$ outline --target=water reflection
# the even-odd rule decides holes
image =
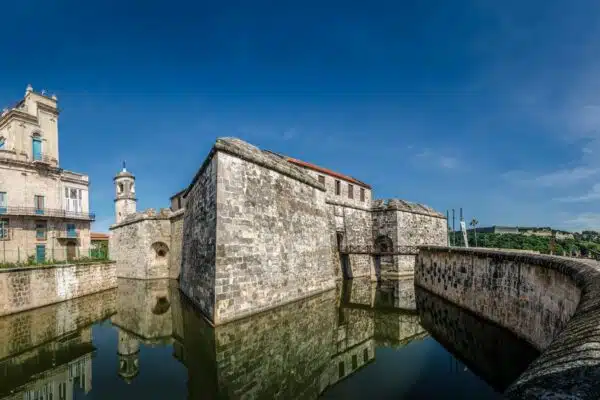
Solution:
[[[500,391],[530,358],[516,357],[525,354],[536,356],[520,343],[467,315],[427,293],[416,291],[411,280],[372,283],[368,280],[341,281],[335,290],[218,327],[212,327],[180,293],[176,281],[120,279],[118,289],[0,319],[0,365],[3,376],[0,385],[0,398],[69,399],[90,391],[92,386],[92,370],[96,371],[94,394],[102,398],[121,396],[152,398],[285,398],[350,397],[373,393],[385,397],[385,393],[373,392],[371,385],[382,379],[381,367],[386,366],[385,374],[402,383],[392,394],[404,393],[408,398],[433,386],[422,379],[429,375],[446,380],[452,375],[431,373],[431,360],[450,356],[436,343],[434,353],[426,329],[447,347],[457,352],[467,365],[488,380]],[[494,374],[496,365],[509,366],[516,359],[523,361],[509,373]],[[463,386],[470,387],[477,378],[469,374]],[[361,376],[374,376],[367,384],[361,384]],[[403,354],[413,358],[408,363],[398,357]],[[416,361],[420,356],[424,361],[421,366]],[[504,344],[500,352],[499,340]]]
[[[441,343],[478,375],[499,392],[504,392],[509,385],[516,380],[533,360],[539,356],[539,352],[532,346],[524,340],[495,324],[477,317],[473,314],[417,286],[415,293],[421,321],[424,327],[437,341]]]
[[[0,380],[0,398],[51,399],[72,399],[74,389],[80,389],[87,393],[92,389],[92,355],[95,349],[92,343],[91,324],[107,318],[116,312],[116,289],[41,308],[0,318],[0,372],[3,376]]]

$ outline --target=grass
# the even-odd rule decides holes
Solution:
[[[36,262],[34,256],[30,256],[27,260],[23,262],[9,263],[0,263],[0,269],[13,268],[26,268],[46,266],[62,265],[71,264],[80,264],[95,263],[106,262],[110,260],[108,258],[104,258],[82,257],[68,261],[66,260],[46,260],[42,262]]]

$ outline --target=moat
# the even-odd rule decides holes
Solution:
[[[0,399],[130,399],[279,398],[283,399],[304,398],[346,399],[353,398],[437,399],[454,398],[495,399],[518,377],[538,354],[530,345],[504,329],[481,319],[422,289],[415,288],[411,280],[374,282],[359,280],[340,282],[336,289],[269,311],[212,328],[189,301],[180,294],[176,281],[119,279],[118,288],[38,309],[0,318]]]

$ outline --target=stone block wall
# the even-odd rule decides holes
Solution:
[[[113,288],[117,286],[115,263],[111,262],[97,263],[71,265],[63,265],[13,269],[0,269],[0,316],[19,312],[52,304]]]
[[[210,320],[214,321],[216,269],[217,197],[217,155],[212,155],[204,164],[186,195],[186,209],[183,226],[183,236],[182,257],[180,280],[180,286],[182,291]]]
[[[556,269],[546,268],[543,263],[546,259],[540,256],[483,251],[475,249],[455,249],[430,247],[421,249],[417,261],[418,266],[415,272],[415,284],[504,327],[526,340],[538,349],[545,349],[563,328],[574,314],[580,299],[581,291],[574,281],[568,276]]]
[[[370,211],[346,207],[343,207],[344,229],[344,240],[346,245],[351,246],[355,246],[358,248],[365,248],[372,245],[373,241],[372,234],[372,216]],[[359,277],[371,277],[374,273],[373,257],[368,254],[349,254],[349,267],[348,276],[352,278]]]
[[[435,214],[429,215],[411,212],[401,211],[397,211],[397,218],[398,240],[397,245],[402,246],[418,246],[422,245],[443,246],[447,246],[447,222],[445,217]]]
[[[334,288],[334,270],[330,264],[331,244],[329,239],[324,190],[320,184],[301,170],[282,159],[235,139],[219,139],[209,157],[200,170],[186,194],[186,205],[181,283],[182,291],[192,299],[213,323],[220,324]]]
[[[217,219],[217,270],[215,323],[222,322],[298,299],[333,288],[333,270],[328,266],[330,243],[325,233],[328,229],[326,216],[324,192],[286,175],[226,153],[219,152],[218,158]]]
[[[111,226],[111,236],[109,242],[109,253],[112,259],[117,260],[117,276],[125,278],[148,279],[169,278],[170,274],[169,268],[171,237],[171,225],[168,214],[156,214],[152,209],[144,213],[136,214],[118,224]],[[158,252],[158,243],[162,249],[166,249],[165,254],[161,257]]]
[[[174,279],[178,279],[181,271],[181,256],[183,241],[183,231],[184,215],[185,209],[180,209],[170,218],[171,228],[170,256],[169,265],[169,278]]]

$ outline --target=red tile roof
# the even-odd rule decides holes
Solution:
[[[303,161],[289,157],[285,156],[284,157],[287,161],[298,166],[310,169],[314,171],[329,175],[363,187],[371,190],[371,186],[352,177],[338,173],[328,169]]]
[[[91,240],[109,240],[110,236],[110,235],[102,233],[97,233],[91,232],[93,233],[90,233]]]

